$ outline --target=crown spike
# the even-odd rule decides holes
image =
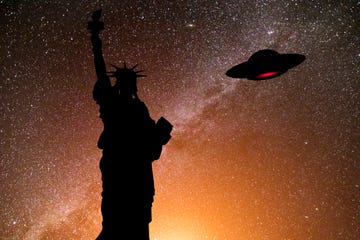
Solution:
[[[130,70],[134,70],[138,65],[139,64],[135,64],[134,66],[130,68]]]
[[[121,69],[117,66],[112,64],[111,65],[118,70]]]

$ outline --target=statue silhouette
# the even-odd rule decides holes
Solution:
[[[155,192],[152,166],[152,162],[160,158],[162,148],[171,138],[172,125],[166,119],[162,117],[156,122],[152,119],[146,106],[138,97],[136,81],[138,77],[144,77],[135,70],[136,66],[128,68],[125,63],[123,67],[114,66],[116,71],[107,72],[102,51],[102,44],[99,34],[104,28],[103,22],[99,21],[101,14],[101,9],[92,14],[92,21],[88,22],[88,29],[91,34],[91,40],[93,48],[94,60],[97,78],[93,91],[93,98],[99,106],[100,116],[104,127],[98,142],[98,148],[102,149],[102,156],[100,160],[100,166],[102,181],[102,200],[101,204],[102,222],[102,229],[96,240],[116,240],[120,239],[149,240],[149,224],[152,219],[151,210]],[[116,77],[115,85],[111,84],[110,77]]]

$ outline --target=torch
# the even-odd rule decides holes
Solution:
[[[88,22],[88,26],[87,28],[90,32],[94,33],[98,33],[102,30],[104,29],[104,22],[100,21],[99,20],[101,16],[102,9],[100,9],[94,12],[93,13],[91,17],[92,19],[93,20]]]

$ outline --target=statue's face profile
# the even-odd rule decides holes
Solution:
[[[116,82],[114,86],[120,93],[122,95],[133,95],[137,93],[136,78],[129,78],[121,77],[117,77],[116,80]]]

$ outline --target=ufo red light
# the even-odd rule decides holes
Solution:
[[[270,78],[281,74],[283,72],[277,71],[272,71],[268,72],[262,73],[256,76],[255,78],[257,79],[261,79]]]

